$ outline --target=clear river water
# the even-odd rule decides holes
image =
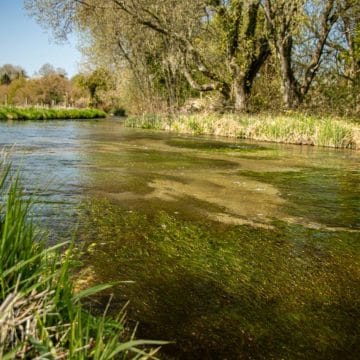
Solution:
[[[77,279],[79,285],[114,281],[112,307],[115,314],[128,300],[128,327],[139,322],[137,336],[174,341],[161,350],[160,359],[352,359],[360,352],[360,153],[355,151],[261,143],[213,137],[195,137],[136,129],[125,128],[119,119],[97,121],[0,122],[0,146],[10,150],[12,160],[19,169],[26,193],[35,195],[36,203],[34,215],[36,222],[49,230],[49,242],[60,241],[76,232],[76,239],[83,252],[84,266]],[[97,299],[100,307],[107,303],[109,293]]]

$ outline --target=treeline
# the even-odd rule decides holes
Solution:
[[[131,112],[172,111],[188,106],[238,111],[292,109],[298,108],[348,114],[354,114],[360,112],[360,2],[356,0],[266,0],[125,0],[121,1],[73,0],[24,0],[28,11],[41,23],[52,27],[56,36],[64,39],[70,31],[75,31],[86,34],[83,49],[92,63],[105,66],[116,75],[121,86],[118,94]]]
[[[51,64],[46,63],[30,78],[22,67],[6,64],[0,67],[0,105],[11,106],[40,106],[52,107],[56,106],[81,108],[90,107],[102,108],[108,111],[117,108],[117,103],[115,97],[108,96],[114,88],[114,83],[113,78],[107,70],[100,68],[91,71],[78,74],[69,79],[65,71],[60,68],[55,69]]]

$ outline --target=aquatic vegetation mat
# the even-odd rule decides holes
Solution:
[[[280,172],[268,172],[240,171],[239,174],[255,180],[269,183],[279,189],[281,196],[286,199],[285,208],[290,215],[301,217],[327,226],[352,228],[360,231],[360,195],[359,171],[345,171],[330,169],[307,168],[300,171]]]
[[[115,287],[115,297],[120,301],[131,300],[130,318],[141,321],[138,332],[144,336],[164,336],[177,342],[162,349],[164,358],[187,359],[191,358],[214,359],[218,358],[237,359],[241,358],[264,359],[352,359],[360,350],[360,325],[358,321],[360,314],[360,261],[359,236],[355,234],[318,231],[274,220],[274,229],[261,229],[248,226],[232,226],[204,220],[195,221],[161,211],[151,215],[139,211],[125,210],[107,200],[90,201],[84,205],[81,232],[83,241],[86,245],[85,263],[92,267],[99,280],[134,280],[132,285]]]

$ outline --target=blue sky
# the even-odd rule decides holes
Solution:
[[[81,60],[81,56],[79,52],[76,48],[76,43],[72,38],[71,42],[59,45],[52,38],[51,34],[47,32],[36,23],[35,20],[28,16],[23,8],[23,0],[0,0],[0,66],[7,63],[22,66],[30,77],[45,63],[50,63],[56,67],[60,67],[65,69],[70,77],[79,71],[79,64]]]

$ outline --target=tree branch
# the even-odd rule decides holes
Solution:
[[[319,33],[319,37],[317,42],[316,47],[311,60],[305,71],[303,82],[300,91],[302,96],[306,95],[313,80],[320,66],[321,56],[322,58],[324,48],[329,34],[332,27],[338,18],[337,14],[333,12],[335,4],[335,0],[328,0],[326,6],[322,15],[321,23],[321,27]]]

